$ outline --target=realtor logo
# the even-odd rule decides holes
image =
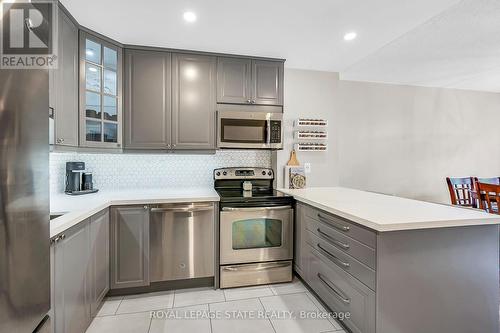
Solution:
[[[0,68],[7,69],[26,69],[57,68],[57,1],[47,0],[0,0],[1,6],[1,34],[0,53],[1,57]]]

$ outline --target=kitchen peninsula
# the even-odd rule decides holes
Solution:
[[[295,270],[325,303],[334,311],[349,311],[352,317],[344,322],[353,332],[402,332],[406,333],[435,332],[498,332],[499,316],[498,312],[499,250],[499,228],[500,218],[477,210],[465,209],[338,187],[295,190],[279,190],[294,196],[297,202],[296,213]]]

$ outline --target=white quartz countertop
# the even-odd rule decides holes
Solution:
[[[324,188],[310,188],[297,190],[279,189],[283,193],[293,195],[296,200],[347,219],[379,232],[419,229],[468,226],[491,224],[500,224],[500,216],[486,213],[482,211],[420,201],[387,195],[339,187],[326,187]]]
[[[172,189],[143,189],[119,191],[102,191],[92,194],[77,196],[72,196],[64,194],[51,195],[50,200],[50,210],[52,215],[65,214],[50,221],[50,236],[51,238],[99,212],[113,205],[155,204],[168,203],[220,201],[220,199],[216,191],[212,188],[176,188]]]

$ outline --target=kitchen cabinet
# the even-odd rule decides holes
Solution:
[[[217,78],[217,102],[220,103],[245,104],[251,103],[252,97],[251,77],[252,73],[251,69],[253,60],[245,58],[232,58],[218,57]]]
[[[109,214],[107,209],[96,214],[90,218],[80,223],[52,239],[51,254],[51,315],[54,329],[56,333],[84,333],[91,322],[109,289]]]
[[[122,49],[116,45],[84,31],[80,31],[80,76],[80,146],[94,148],[122,148]]]
[[[78,28],[68,15],[61,9],[58,12],[58,68],[49,71],[49,106],[53,123],[50,135],[50,143],[56,145],[78,147],[78,42]]]
[[[125,138],[124,142],[125,148],[134,149],[163,149],[170,148],[171,128],[171,53],[161,52],[126,49],[125,54],[125,63],[124,88],[125,92],[124,115]],[[193,130],[199,130],[193,126]]]
[[[110,226],[108,209],[103,211],[93,216],[90,223],[90,271],[91,275],[90,284],[90,308],[91,316],[94,317],[97,313],[100,304],[109,290],[109,230]]]
[[[216,57],[210,56],[187,54],[174,54],[172,58],[173,77],[172,94],[172,149],[215,149],[215,135],[216,85]]]
[[[242,58],[219,57],[217,69],[217,103],[243,104],[274,105],[283,105],[284,61],[265,60]]]
[[[349,312],[352,316],[343,322],[353,333],[375,333],[376,303],[376,233],[355,224],[347,220],[298,202],[296,208],[297,226],[295,238],[295,270],[315,292],[333,311],[344,312]]]
[[[111,208],[111,244],[110,248],[111,280],[111,289],[115,289],[144,286],[149,285],[149,206],[121,206]]]
[[[54,316],[53,321],[56,333],[74,333],[85,332],[91,320],[89,300],[89,276],[90,242],[89,225],[90,221],[86,220],[64,233],[58,236],[53,241],[53,259],[54,257],[53,270],[54,289],[53,298],[53,312]]]
[[[252,60],[252,104],[267,105],[283,105],[283,97],[284,65],[282,62],[258,60]]]
[[[125,149],[163,149],[196,150],[215,149],[216,69],[216,57],[200,55],[163,52],[156,51],[127,49],[125,53],[125,145]]]

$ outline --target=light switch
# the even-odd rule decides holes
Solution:
[[[305,173],[310,173],[311,171],[311,163],[304,163],[304,167]]]

